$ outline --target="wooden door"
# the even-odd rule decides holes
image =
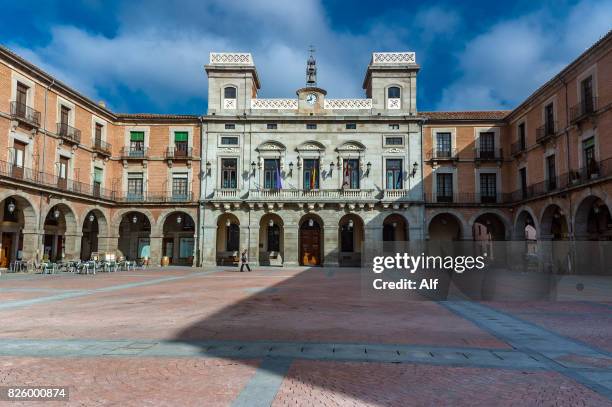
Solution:
[[[0,250],[0,267],[4,268],[8,268],[10,263],[10,259],[12,250],[12,233],[4,233],[2,236],[2,246]]]
[[[318,225],[315,227],[302,227],[300,230],[300,265],[311,266],[321,265],[321,256],[320,243],[321,233]]]

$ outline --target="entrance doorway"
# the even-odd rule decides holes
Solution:
[[[300,265],[307,266],[317,266],[321,264],[321,228],[319,222],[315,219],[311,217],[303,221],[300,227],[300,234],[299,238],[300,242]]]
[[[0,249],[0,268],[8,268],[10,264],[12,250],[13,246],[12,241],[12,234],[6,233],[2,233],[2,245]]]

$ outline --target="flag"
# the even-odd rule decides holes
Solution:
[[[402,179],[403,171],[399,171],[399,173],[396,185],[396,189],[402,189]]]
[[[280,163],[278,160],[276,163],[276,169],[275,189],[281,190],[282,188],[282,184],[280,170]]]
[[[315,189],[316,183],[315,184],[316,174],[316,165],[313,165],[312,169],[311,170],[310,187],[311,191],[313,189]]]
[[[350,176],[349,165],[348,161],[344,161],[344,173],[343,184],[343,188],[350,188]]]

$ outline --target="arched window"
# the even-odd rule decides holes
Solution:
[[[234,87],[229,86],[224,88],[224,98],[227,99],[236,99],[236,96],[237,92],[235,87]]]
[[[400,93],[400,88],[396,86],[393,86],[388,88],[388,98],[398,98],[402,97],[400,96],[401,92]]]

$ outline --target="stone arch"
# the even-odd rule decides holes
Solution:
[[[429,240],[460,240],[464,239],[466,230],[465,229],[465,223],[460,214],[456,213],[456,211],[440,211],[430,217],[427,223],[427,235]]]
[[[364,250],[365,230],[365,221],[358,213],[350,212],[341,217],[338,222],[338,242],[339,258],[339,266],[360,267]]]
[[[540,238],[543,240],[567,240],[569,237],[569,223],[567,217],[567,212],[560,206],[555,203],[549,203],[542,211],[540,226]]]
[[[540,231],[538,219],[533,212],[530,207],[524,206],[516,212],[515,221],[514,219],[513,238],[515,240],[525,240],[526,236],[525,228],[530,225],[535,229],[536,233],[536,238],[539,238]]]
[[[610,208],[600,194],[593,194],[583,198],[577,206],[573,217],[574,227],[574,235],[576,240],[594,240],[609,239],[612,235],[612,230],[607,227],[611,220],[611,216]]]
[[[101,208],[95,207],[89,210],[84,214],[83,221],[81,225],[82,237],[81,236],[80,258],[83,260],[90,260],[92,252],[107,252],[115,249],[111,247],[109,239],[110,227],[107,216]]]
[[[264,212],[259,220],[258,260],[261,265],[274,265],[278,266],[282,265],[285,259],[285,223],[282,217],[277,212]]]
[[[117,233],[118,234],[120,225],[122,220],[125,215],[131,212],[137,212],[145,216],[148,220],[151,226],[151,230],[153,231],[157,224],[153,215],[148,209],[144,208],[124,208],[115,212],[111,225],[111,233]]]
[[[217,217],[216,228],[215,250],[216,254],[216,263],[219,265],[238,265],[241,247],[244,245],[243,236],[240,218],[235,213],[227,212],[223,212]],[[245,228],[249,223],[244,223]]]
[[[162,239],[161,251],[161,255],[168,258],[169,264],[174,265],[184,265],[191,266],[194,264],[196,243],[195,245],[196,223],[196,219],[188,211],[180,209],[166,210],[158,219],[158,232],[160,235],[153,237],[156,239]]]
[[[31,260],[38,257],[38,250],[39,246],[38,235],[38,215],[36,209],[31,202],[31,198],[19,191],[9,191],[0,195],[0,216],[2,220],[0,223],[0,233],[4,246],[0,247],[0,266],[5,267],[9,267],[11,262],[19,259],[26,260]],[[15,205],[13,211],[9,212],[5,206],[11,203]],[[9,218],[5,219],[5,213]]]
[[[300,265],[309,266],[318,266],[323,264],[323,256],[325,252],[324,247],[324,238],[325,224],[321,216],[312,212],[302,215],[299,221],[299,234],[298,241],[299,253],[298,257]]]
[[[484,211],[471,221],[472,229],[472,235],[474,240],[495,240],[493,241],[505,240],[510,231],[503,218],[497,213],[490,211]]]
[[[489,209],[484,209],[480,210],[470,218],[469,223],[472,227],[472,231],[473,232],[473,228],[477,220],[483,216],[488,215],[496,217],[500,221],[503,228],[503,236],[500,232],[498,238],[493,240],[509,240],[511,236],[512,228],[512,224],[510,220],[503,211],[492,208]],[[487,220],[494,222],[493,218]],[[472,236],[474,238],[474,233],[472,233]]]
[[[128,210],[122,210],[120,216],[116,216],[115,221],[119,221],[116,230],[118,241],[117,248],[120,256],[123,256],[129,260],[137,260],[145,262],[152,262],[155,256],[154,263],[157,263],[159,252],[159,247],[152,248],[154,240],[151,235],[155,224],[146,210],[126,209]]]
[[[410,223],[408,218],[404,214],[396,212],[393,212],[386,214],[382,220],[382,235],[378,237],[384,241],[406,241],[410,240],[409,231],[409,227]]]
[[[64,259],[69,260],[74,260],[80,258],[81,228],[81,223],[76,212],[70,203],[63,200],[55,199],[51,199],[44,209],[43,232],[43,255],[47,256],[51,259],[56,260]],[[54,218],[56,209],[59,213],[58,217]]]
[[[339,146],[336,149],[337,152],[362,152],[366,150],[366,149],[365,145],[358,141],[353,140],[349,140],[349,141],[344,142]]]
[[[164,225],[168,217],[178,212],[184,213],[188,215],[195,221],[197,220],[197,210],[192,208],[185,208],[179,209],[175,208],[171,208],[165,210],[157,216],[157,220],[155,224],[155,231],[154,235],[159,236],[163,235],[164,229]]]
[[[426,222],[426,226],[427,240],[431,239],[430,232],[433,220],[439,220],[442,218],[436,218],[440,215],[445,215],[449,218],[446,220],[453,220],[457,222],[458,226],[459,240],[471,238],[471,235],[466,235],[467,233],[471,233],[471,231],[463,216],[460,212],[453,209],[446,209],[442,210],[437,210],[431,213],[427,218]]]
[[[268,140],[259,144],[255,149],[258,152],[272,152],[276,151],[279,152],[283,152],[286,150],[286,146],[282,143],[276,140]]]
[[[296,151],[300,152],[303,151],[325,151],[326,148],[325,145],[318,141],[314,140],[309,140],[300,144],[296,147]]]

